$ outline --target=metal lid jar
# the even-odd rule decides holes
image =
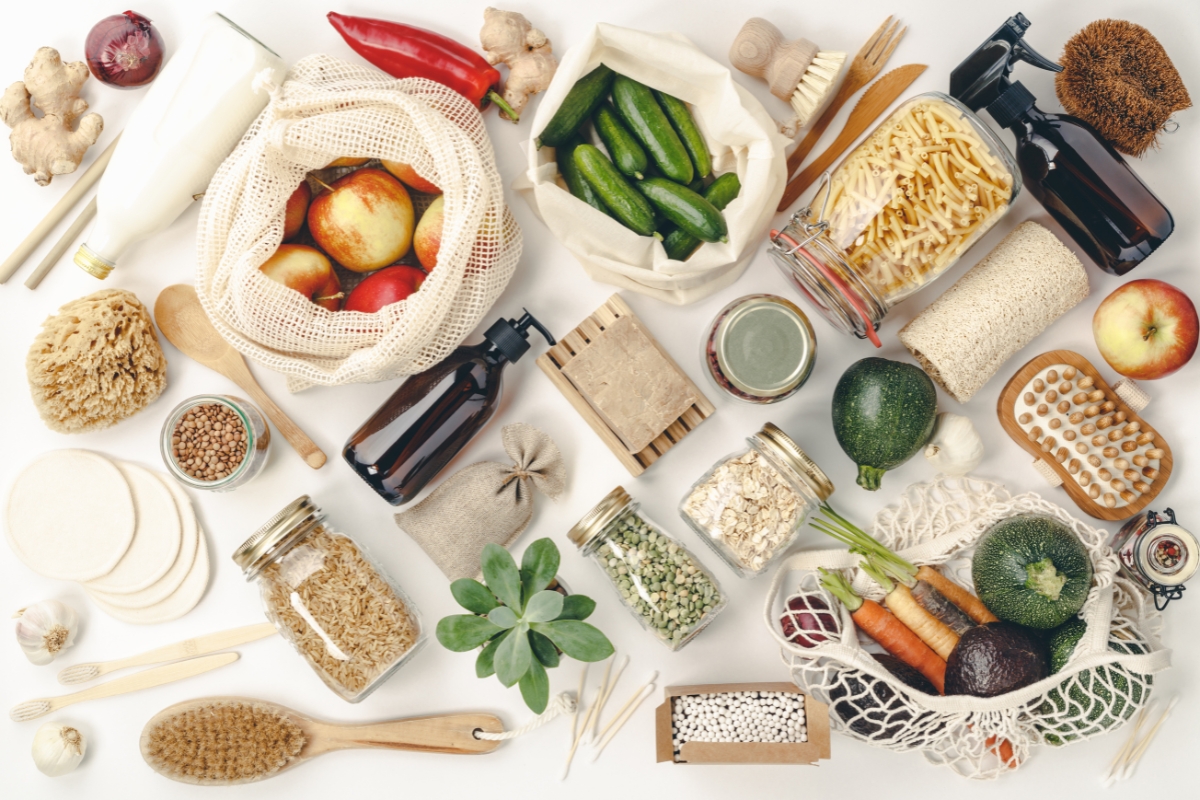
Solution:
[[[640,505],[619,485],[570,529],[568,537],[583,553],[597,563],[633,616],[671,650],[681,649],[709,624],[726,605],[726,599],[716,580],[688,550],[640,512]]]
[[[359,544],[346,535],[326,527],[324,513],[305,495],[288,505],[251,536],[233,553],[233,560],[242,568],[247,580],[258,582],[266,616],[327,685],[345,700],[356,703],[365,698],[413,656],[426,640],[416,607]]]
[[[836,328],[881,346],[876,331],[890,308],[943,274],[1006,213],[1021,186],[1015,160],[993,131],[968,108],[946,94],[930,92],[906,100],[837,166],[823,182],[810,205],[796,212],[782,231],[772,231],[770,253],[785,276]]]
[[[805,384],[813,369],[816,355],[816,338],[807,316],[789,300],[770,294],[753,294],[736,299],[724,307],[714,318],[702,348],[702,359],[711,380],[719,389],[742,401],[758,404],[774,403],[792,396]]]
[[[775,425],[766,422],[762,430],[746,439],[748,447],[721,459],[693,485],[682,500],[679,508],[681,516],[722,559],[742,577],[752,577],[765,571],[781,557],[794,542],[806,520],[835,491],[832,482],[792,439]]]
[[[1181,598],[1184,590],[1183,584],[1195,574],[1200,563],[1200,548],[1194,535],[1177,524],[1173,510],[1168,508],[1162,514],[1145,510],[1127,521],[1114,537],[1111,545],[1120,563],[1121,575],[1147,588],[1154,597],[1156,608],[1162,610],[1172,600]]]

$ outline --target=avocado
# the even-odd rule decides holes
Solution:
[[[874,654],[874,658],[890,673],[900,681],[911,688],[926,694],[936,695],[937,691],[932,683],[918,671],[900,659],[888,654]]]
[[[834,717],[854,732],[872,741],[895,743],[897,738],[912,737],[908,743],[914,746],[922,746],[924,740],[919,736],[913,736],[914,727],[932,716],[932,712],[926,711],[914,716],[902,699],[885,683],[865,673],[847,671],[841,675],[840,680],[830,690],[830,709]]]
[[[1040,681],[1050,675],[1048,654],[1044,644],[1031,632],[1011,623],[997,622],[978,626],[965,632],[948,660],[945,678],[945,694],[990,697],[1016,690]]]

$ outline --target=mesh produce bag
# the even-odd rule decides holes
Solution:
[[[396,80],[372,68],[356,66],[322,54],[300,60],[210,183],[200,212],[196,288],[207,314],[221,335],[241,353],[286,376],[293,391],[311,386],[380,381],[421,372],[443,359],[473,330],[512,277],[523,246],[519,228],[504,203],[502,185],[480,112],[469,101],[443,85],[423,79]],[[281,243],[286,201],[310,170],[319,169],[342,156],[381,158],[408,163],[444,191],[445,219],[437,265],[419,291],[372,314],[324,310],[297,292],[267,278],[257,269]],[[346,292],[359,276],[339,270]],[[419,210],[424,199],[414,195]]]
[[[948,766],[968,778],[997,778],[1008,770],[995,751],[1004,739],[1022,764],[1035,744],[1065,745],[1113,731],[1148,703],[1155,673],[1170,666],[1170,653],[1159,642],[1163,619],[1143,589],[1118,576],[1118,562],[1106,543],[1108,536],[1031,492],[1014,497],[998,484],[979,480],[943,478],[911,486],[897,503],[878,513],[871,534],[914,564],[937,566],[948,578],[971,588],[970,565],[975,542],[997,521],[1022,513],[1046,514],[1068,525],[1088,550],[1095,568],[1094,583],[1079,617],[1088,624],[1068,663],[1057,673],[1031,686],[991,698],[929,695],[906,686],[883,667],[864,649],[848,611],[820,586],[816,567],[853,570],[855,592],[878,601],[884,597],[880,588],[857,568],[858,557],[843,550],[798,552],[783,563],[774,578],[764,609],[767,623],[798,686],[829,705],[832,726],[846,734],[892,750],[919,750],[930,763]],[[840,633],[826,630],[807,633],[808,648],[788,641],[779,625],[788,600],[802,594],[810,607],[838,609]],[[783,595],[785,582],[792,597]]]

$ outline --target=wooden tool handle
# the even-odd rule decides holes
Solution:
[[[71,245],[95,215],[97,211],[97,198],[93,197],[59,239],[51,248],[38,266],[26,280],[25,285],[28,289],[36,289],[47,273],[56,266]]]
[[[493,733],[503,732],[503,725],[496,716],[481,712],[412,718],[357,726],[341,726],[330,731],[329,749],[362,748],[380,748],[456,754],[480,754],[490,752],[500,745],[500,741],[475,738],[475,730]]]
[[[740,71],[753,77],[764,77],[768,67],[775,56],[776,51],[785,41],[783,34],[776,25],[765,19],[756,17],[747,20],[733,41],[729,54],[730,63]]]
[[[824,132],[832,122],[843,105],[862,86],[851,83],[848,78],[842,84],[834,98],[819,119],[813,124],[808,133],[798,146],[789,156],[787,162],[787,173],[790,177],[800,166],[815,146]],[[789,199],[786,193],[778,208],[780,212],[800,194],[798,192]]]
[[[226,665],[238,660],[239,654],[234,651],[196,658],[146,670],[74,693],[52,698],[45,698],[52,711],[80,702],[110,697],[162,685],[198,675]]]
[[[305,461],[312,469],[319,469],[326,463],[327,457],[319,447],[268,396],[254,378],[241,355],[231,348],[222,359],[225,374],[247,393],[261,408],[289,444]]]
[[[270,623],[258,623],[189,639],[165,646],[123,659],[115,660],[98,665],[102,674],[131,667],[160,663],[209,654],[254,641],[276,633],[277,629]]]

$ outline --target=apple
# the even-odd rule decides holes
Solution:
[[[426,278],[426,274],[416,267],[405,265],[393,265],[373,273],[361,281],[348,295],[343,310],[373,313],[386,306],[404,299],[418,290]]]
[[[336,167],[351,167],[360,166],[368,161],[370,158],[340,157],[326,165],[325,169]]]
[[[431,271],[436,265],[441,243],[444,217],[444,195],[439,195],[431,204],[421,217],[416,227],[413,239],[413,248],[419,261],[426,271]]]
[[[1120,374],[1133,379],[1158,379],[1175,372],[1190,360],[1196,351],[1200,328],[1196,310],[1191,300],[1179,289],[1160,280],[1142,279],[1128,282],[1113,292],[1101,302],[1093,318],[1093,332],[1098,349],[1110,366]]]
[[[307,181],[303,181],[288,199],[285,208],[285,222],[283,240],[288,241],[296,237],[301,231],[304,225],[312,193]]]
[[[398,161],[380,160],[385,169],[408,186],[420,192],[431,194],[441,194],[441,189],[431,182],[420,176],[411,165]]]
[[[414,229],[414,212],[411,199],[403,184],[384,171],[372,168],[363,168],[343,176],[318,195],[310,205],[307,217],[310,233],[318,245],[332,258],[347,269],[358,272],[367,272],[392,264],[409,252]]]
[[[305,245],[283,244],[258,268],[270,279],[299,292],[318,305],[331,311],[337,311],[342,297],[340,281],[329,259],[317,249]]]

